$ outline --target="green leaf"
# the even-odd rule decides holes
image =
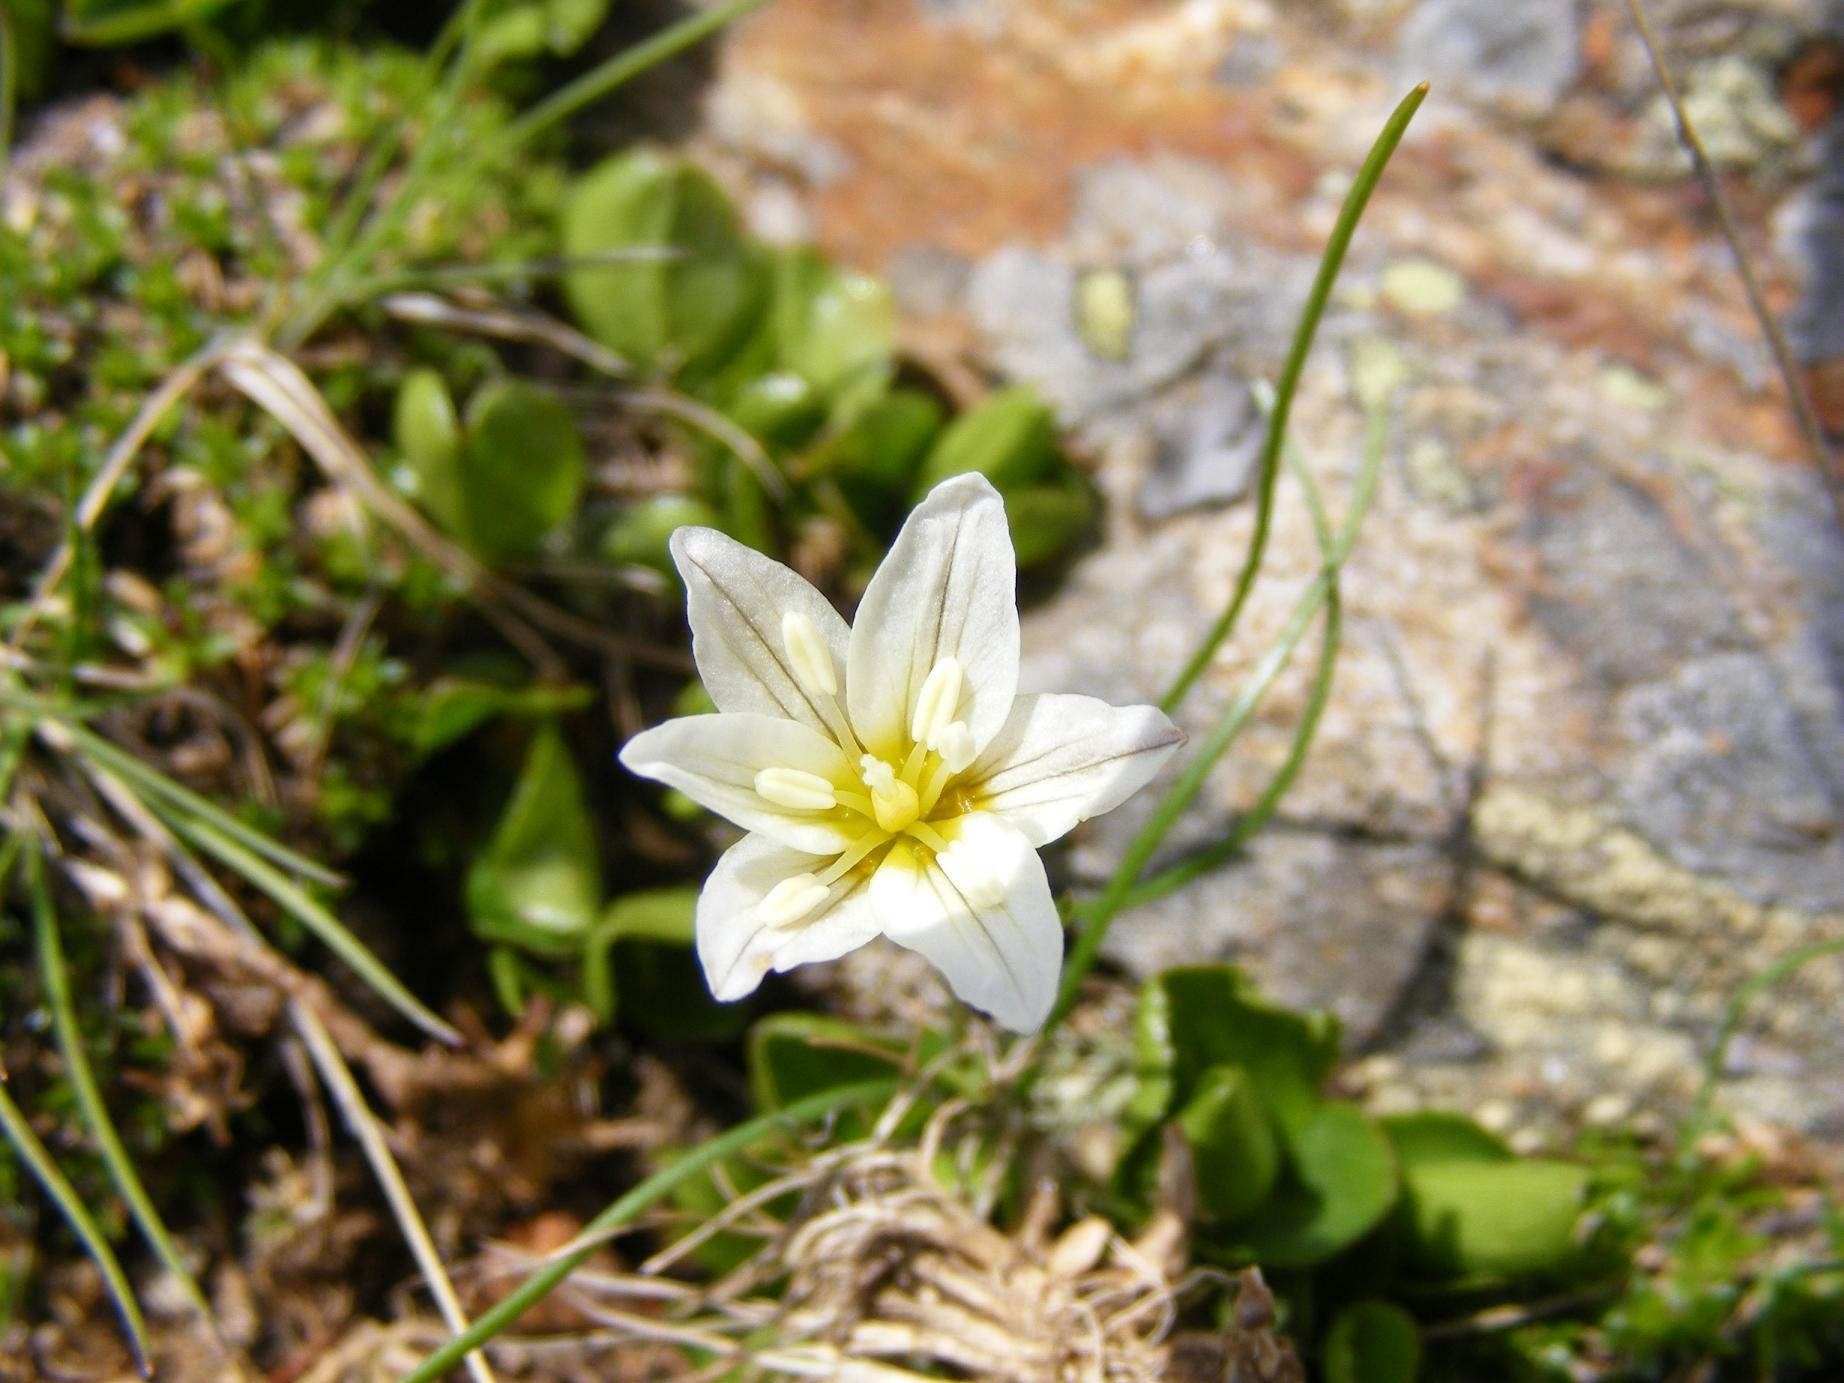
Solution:
[[[811,382],[800,374],[784,371],[771,371],[754,376],[733,394],[725,411],[733,421],[764,442],[785,446],[798,446],[810,438],[824,422],[824,401]]]
[[[1222,1064],[1247,1070],[1255,1093],[1283,1131],[1297,1132],[1318,1112],[1320,1091],[1338,1055],[1338,1027],[1335,1018],[1324,1012],[1301,1014],[1261,1001],[1248,977],[1231,966],[1176,967],[1153,978],[1142,989],[1136,1021],[1139,1072],[1144,1092],[1131,1111],[1143,1119],[1164,1088],[1164,1104],[1155,1119],[1192,1095],[1205,1071]]]
[[[1385,1117],[1380,1121],[1390,1138],[1405,1171],[1424,1164],[1455,1161],[1508,1162],[1517,1160],[1517,1155],[1504,1141],[1465,1116],[1442,1111],[1418,1111],[1413,1113]]]
[[[895,338],[895,316],[889,292],[878,279],[833,265],[809,248],[782,251],[775,260],[771,323],[779,365],[805,378],[821,395],[836,399],[862,388],[866,379],[887,379]]]
[[[1199,1203],[1206,1217],[1220,1221],[1238,1220],[1260,1205],[1272,1191],[1280,1169],[1281,1155],[1276,1136],[1244,1069],[1233,1066],[1216,1066],[1207,1071],[1175,1120],[1191,1150]]]
[[[579,937],[587,932],[601,911],[602,885],[594,824],[585,802],[582,785],[560,730],[548,722],[534,736],[513,793],[486,849],[470,868],[466,882],[466,903],[474,929],[490,939],[504,939],[523,930],[560,938]]]
[[[767,1112],[829,1089],[889,1075],[902,1064],[903,1048],[891,1039],[843,1020],[808,1012],[782,1012],[763,1017],[749,1031],[747,1061],[750,1088],[757,1110]]]
[[[1398,1174],[1390,1142],[1378,1126],[1353,1105],[1327,1101],[1285,1138],[1288,1169],[1257,1215],[1237,1227],[1237,1246],[1255,1262],[1272,1267],[1307,1266],[1323,1262],[1357,1241],[1379,1223],[1398,1198]]]
[[[1082,479],[1071,471],[1062,484],[1028,486],[1008,491],[1003,499],[1019,566],[1026,568],[1051,560],[1064,553],[1092,529],[1098,511],[1094,493]]]
[[[531,556],[545,537],[575,514],[588,473],[583,446],[572,411],[552,394],[519,381],[501,380],[484,385],[470,400],[460,465],[460,489],[464,521],[458,533],[476,553],[492,561]]]
[[[415,485],[415,498],[435,520],[451,533],[462,534],[466,520],[461,469],[461,432],[452,398],[442,376],[433,369],[412,370],[400,383],[393,407],[393,435]]]
[[[620,942],[666,943],[681,949],[690,946],[697,915],[697,888],[682,886],[623,894],[608,906],[583,941],[583,998],[601,1023],[613,1023],[616,1004],[616,960],[613,953]],[[641,991],[656,995],[660,988],[660,977],[653,973]],[[622,964],[620,974],[627,974],[628,964]],[[681,1001],[676,986],[673,1003]]]
[[[943,407],[935,398],[917,389],[893,389],[863,414],[841,438],[831,454],[829,469],[852,479],[867,482],[898,497],[908,493],[914,473],[942,424]]]
[[[567,197],[562,220],[562,245],[567,257],[585,258],[638,249],[664,249],[672,258],[578,267],[564,275],[563,286],[568,307],[589,334],[642,369],[670,373],[684,366],[711,367],[739,345],[762,310],[766,296],[766,273],[760,252],[745,240],[726,197],[709,177],[684,161],[649,150],[636,150],[607,159],[579,179]]]
[[[1425,1161],[1403,1167],[1403,1209],[1399,1219],[1405,1269],[1431,1280],[1548,1276],[1565,1271],[1581,1253],[1574,1233],[1588,1185],[1587,1169],[1557,1160],[1514,1159],[1508,1161],[1468,1160]]]
[[[1399,1307],[1385,1301],[1367,1300],[1346,1307],[1334,1320],[1327,1333],[1324,1346],[1324,1376],[1327,1383],[1414,1383],[1420,1369],[1421,1349],[1417,1322]]]
[[[936,442],[917,475],[915,486],[918,497],[945,479],[960,473],[977,472],[987,477],[1002,493],[1043,479],[1054,466],[1058,453],[1054,416],[1029,386],[1017,386],[996,393],[949,424]]]
[[[551,716],[582,707],[593,697],[589,689],[579,685],[545,685],[509,686],[458,676],[439,676],[427,685],[418,701],[418,717],[413,726],[411,744],[417,756],[428,756],[459,740],[490,719],[503,715],[532,717]]]
[[[611,562],[644,566],[672,575],[675,571],[668,548],[671,536],[680,527],[688,525],[716,527],[721,522],[718,513],[700,498],[661,493],[625,507],[604,533],[601,544],[602,555]]]

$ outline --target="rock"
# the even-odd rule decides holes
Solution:
[[[1323,834],[1272,831],[1255,841],[1246,861],[1226,869],[1204,908],[1197,890],[1185,890],[1135,911],[1132,923],[1110,936],[1107,957],[1140,976],[1173,966],[1220,962],[1250,965],[1261,973],[1266,994],[1284,1003],[1302,1006],[1327,1005],[1339,1016],[1351,1045],[1366,1045],[1382,1031],[1423,960],[1430,933],[1446,902],[1454,868],[1435,846],[1423,845],[1368,845],[1354,849]]]
[[[1617,778],[1630,823],[1688,868],[1729,878],[1751,898],[1816,909],[1844,907],[1844,842],[1838,838],[1836,798],[1830,786],[1815,768],[1812,750],[1769,662],[1757,653],[1735,652],[1690,659],[1667,678],[1632,689],[1622,699],[1620,713],[1632,748]]]
[[[1541,501],[1526,507],[1522,529],[1540,558],[1527,605],[1557,644],[1587,669],[1614,685],[1661,676],[1684,656],[1737,641],[1740,627],[1724,599],[1718,574],[1682,537],[1656,501],[1642,490],[1578,458],[1555,458],[1559,473],[1546,484]]]
[[[1151,472],[1139,489],[1137,503],[1143,518],[1159,519],[1202,506],[1232,502],[1246,494],[1256,472],[1266,434],[1266,421],[1244,383],[1214,372],[1201,377],[1193,387],[1179,388],[1161,402],[1154,424],[1156,450]]]
[[[1580,34],[1573,3],[1504,4],[1501,0],[1421,0],[1399,31],[1396,45],[1397,65],[1411,81],[1427,78],[1478,100],[1522,115],[1546,111],[1578,77],[1580,58]]]

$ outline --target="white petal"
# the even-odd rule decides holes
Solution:
[[[813,854],[837,854],[854,837],[836,812],[795,810],[765,799],[755,788],[757,775],[767,769],[795,769],[838,784],[856,782],[851,765],[831,738],[794,721],[759,714],[723,713],[673,719],[636,735],[620,750],[619,761],[633,773],[665,783],[746,830],[761,832],[784,845]]]
[[[1116,707],[1094,698],[1072,695],[1027,695],[1018,698],[1004,727],[966,775],[982,810],[995,813],[1039,847],[1062,836],[1080,822],[1113,809],[1149,781],[1186,737],[1160,709],[1148,705]]]
[[[708,878],[698,900],[695,927],[697,952],[713,996],[728,1003],[752,993],[769,970],[784,971],[801,964],[836,959],[876,937],[878,928],[862,875],[855,872],[831,887],[827,900],[794,925],[770,926],[757,911],[763,898],[778,884],[811,868],[812,858],[752,834],[726,851]]]
[[[942,973],[957,996],[1017,1032],[1035,1032],[1043,1023],[1055,1001],[1063,948],[1062,926],[1040,860],[1023,835],[983,812],[962,817],[948,828],[956,850],[964,851],[980,883],[964,891],[938,861],[917,864],[917,854],[900,841],[870,879],[870,903],[882,931],[894,941],[927,957]]]
[[[943,481],[913,511],[866,590],[851,629],[846,690],[852,725],[867,748],[884,758],[900,759],[922,686],[940,659],[951,656],[959,662],[964,680],[960,716],[968,725],[976,753],[1000,730],[1014,697],[1018,677],[1019,643],[1014,554],[1001,498],[985,478],[971,473]]]
[[[687,592],[688,619],[693,635],[693,655],[706,688],[721,712],[754,712],[792,719],[829,734],[827,723],[797,676],[784,643],[783,620],[789,611],[803,615],[816,628],[842,675],[849,647],[847,625],[823,595],[792,570],[713,529],[689,526],[674,531],[669,546]]]

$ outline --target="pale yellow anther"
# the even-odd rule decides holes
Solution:
[[[941,733],[955,720],[963,685],[963,671],[957,660],[950,656],[938,660],[927,675],[916,701],[910,728],[912,741],[935,749]]]
[[[804,873],[781,880],[762,899],[757,910],[764,924],[775,927],[788,926],[808,916],[827,898],[829,889],[810,873]]]
[[[757,772],[754,780],[755,792],[770,803],[792,809],[825,810],[837,806],[835,787],[832,783],[816,774],[792,768],[772,767]]]
[[[838,690],[836,671],[830,650],[813,621],[795,610],[783,613],[782,634],[788,660],[802,689],[812,694],[830,696],[836,695]]]
[[[944,727],[931,746],[940,756],[951,773],[959,773],[968,767],[975,758],[975,746],[969,729],[964,721],[954,721]]]
[[[879,828],[887,832],[900,832],[920,816],[920,801],[915,786],[897,777],[890,765],[867,753],[861,760],[861,775],[870,792],[874,818]]]

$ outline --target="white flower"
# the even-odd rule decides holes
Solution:
[[[709,528],[684,527],[670,545],[687,590],[694,658],[719,713],[669,721],[633,737],[619,755],[627,769],[672,786],[750,833],[723,855],[702,890],[696,916],[697,950],[714,996],[727,1002],[752,993],[767,972],[838,957],[882,934],[930,959],[962,999],[1022,1033],[1039,1028],[1055,1002],[1063,932],[1037,849],[1124,800],[1150,778],[1183,737],[1154,706],[1117,708],[1087,696],[1015,694],[1020,665],[1014,554],[1001,498],[983,477],[967,474],[941,483],[913,512],[869,585],[850,629],[821,594],[789,569]]]

